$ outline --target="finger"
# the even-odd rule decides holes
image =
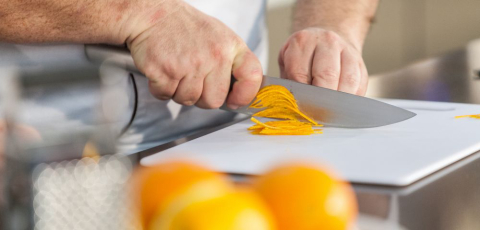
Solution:
[[[218,108],[223,105],[227,97],[230,84],[231,74],[231,66],[227,67],[223,67],[213,71],[206,76],[203,83],[203,91],[200,98],[196,104],[199,108],[211,109]]]
[[[339,81],[341,70],[341,50],[338,46],[334,45],[330,46],[317,46],[316,49],[315,54],[312,65],[312,85],[331,89],[336,90],[338,89]]]
[[[149,89],[152,95],[157,98],[161,100],[167,100],[172,98],[175,93],[175,92],[180,81],[171,79],[165,76],[163,77],[159,77],[154,80],[149,80]]]
[[[312,60],[314,56],[315,49],[315,45],[311,42],[307,42],[302,44],[296,42],[292,42],[285,51],[284,58],[284,70],[287,78],[301,83],[310,84],[312,80],[311,77],[311,70]]]
[[[180,81],[173,97],[173,100],[178,103],[187,106],[195,105],[201,96],[203,88],[204,80],[202,76],[196,75],[188,75]]]
[[[340,91],[352,94],[355,94],[358,90],[360,85],[361,77],[360,69],[358,63],[358,59],[354,57],[354,55],[346,48],[341,55],[341,66],[342,64],[341,70],[338,89]]]
[[[369,81],[368,73],[367,69],[364,63],[365,62],[361,62],[359,67],[361,72],[361,79],[359,88],[356,93],[356,94],[361,96],[365,96],[367,91],[368,85],[368,79]]]
[[[230,93],[227,100],[227,104],[230,108],[235,109],[239,107],[248,105],[254,98],[259,90],[261,83],[263,75],[262,67],[258,59],[250,50],[246,49],[245,51],[239,53],[234,59],[232,69],[232,73],[236,81],[233,85],[232,91]]]
[[[286,79],[287,77],[285,72],[285,68],[284,59],[285,51],[288,47],[288,44],[290,43],[286,43],[282,48],[279,53],[277,62],[278,61],[280,72],[280,78]]]

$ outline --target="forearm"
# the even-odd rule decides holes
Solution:
[[[126,22],[131,16],[134,11],[140,12],[140,8],[148,9],[148,4],[152,4],[157,1],[123,0],[36,0],[32,1],[26,0],[0,0],[0,41],[20,43],[45,42],[67,42],[90,43],[100,43],[121,44],[125,41],[131,31]]]
[[[296,31],[310,27],[319,27],[333,31],[339,34],[352,43],[357,49],[361,50],[365,38],[372,20],[373,20],[378,3],[378,0],[298,0],[294,13],[294,17],[293,30]]]

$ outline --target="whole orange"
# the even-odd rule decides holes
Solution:
[[[165,214],[155,218],[149,228],[149,230],[276,230],[273,216],[264,201],[255,193],[246,191],[232,191],[223,194],[219,194],[205,199],[195,200],[181,197],[175,201],[165,210]],[[194,192],[195,188],[190,191]]]
[[[137,205],[140,217],[141,225],[146,229],[154,215],[157,216],[162,214],[164,210],[169,204],[173,200],[179,195],[184,193],[196,184],[200,183],[207,184],[208,189],[203,189],[208,192],[215,192],[219,190],[227,191],[231,186],[223,175],[213,172],[206,167],[188,161],[180,160],[173,161],[165,162],[152,166],[146,167],[140,166],[134,173],[132,177],[132,182],[131,186],[134,191],[134,197],[133,202]]]
[[[331,173],[324,168],[308,163],[289,163],[275,168],[257,179],[254,184],[256,190],[270,207],[277,221],[278,229],[291,230],[317,230],[321,229],[330,230],[342,230],[347,229],[354,223],[358,211],[354,192],[348,183],[339,180]]]

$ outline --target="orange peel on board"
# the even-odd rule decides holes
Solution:
[[[467,115],[455,116],[455,119],[462,118],[469,118],[480,119],[480,114],[476,114],[472,115]]]
[[[247,129],[253,134],[264,135],[306,135],[322,133],[322,129],[313,128],[324,126],[317,123],[312,119],[300,111],[293,95],[287,88],[279,85],[270,85],[261,89],[258,93],[254,101],[250,106],[250,108],[265,108],[265,109],[254,114],[253,113],[251,120],[256,124]],[[263,122],[254,117],[261,117],[279,119],[278,120]]]

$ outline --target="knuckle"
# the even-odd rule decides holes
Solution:
[[[295,67],[294,68],[290,68],[286,69],[287,78],[292,80],[299,81],[308,81],[309,75],[307,71],[300,69],[302,68]]]
[[[232,72],[236,79],[238,80],[249,81],[254,83],[257,82],[261,82],[263,74],[263,71],[261,65],[256,63],[256,60],[252,59],[248,59],[250,60],[245,60],[243,64],[233,69]]]
[[[227,83],[223,83],[218,85],[216,89],[219,96],[220,97],[216,97],[221,101],[221,98],[223,98],[227,97],[228,94],[230,89],[230,85],[229,82]]]
[[[191,65],[195,67],[196,70],[200,69],[204,64],[205,63],[203,58],[198,55],[193,55],[191,59]]]
[[[150,63],[146,64],[143,68],[143,71],[145,75],[149,77],[153,77],[157,75],[158,69],[157,71],[157,66]]]
[[[332,31],[326,31],[325,30],[324,35],[325,40],[333,42],[340,40],[340,38],[338,34]]]
[[[223,101],[218,100],[214,100],[209,103],[209,108],[211,109],[215,109],[219,108],[223,105]]]
[[[165,61],[161,64],[161,68],[164,73],[165,73],[169,76],[176,76],[177,74],[177,65],[172,61]]]
[[[294,40],[299,43],[303,43],[307,41],[310,37],[310,32],[305,30],[303,30],[296,32],[294,35]]]
[[[226,57],[226,52],[225,45],[221,43],[216,43],[211,45],[211,56],[212,56],[214,60],[221,61],[225,59]]]
[[[244,46],[245,44],[245,43],[241,37],[237,36],[233,36],[232,40],[234,43],[235,44],[239,44],[237,45]]]
[[[351,73],[350,74],[346,74],[344,77],[345,79],[343,80],[344,84],[350,85],[355,86],[353,85],[358,85],[360,83],[360,79],[359,79],[357,74]]]
[[[253,83],[257,82],[261,82],[263,78],[263,71],[260,66],[260,68],[254,68],[247,74],[248,78],[248,80],[252,81]]]
[[[332,69],[327,69],[329,68],[321,70],[315,71],[314,70],[313,76],[314,78],[318,78],[322,79],[326,82],[328,83],[332,83],[338,81],[339,75],[340,74],[336,71]]]
[[[340,38],[338,34],[332,31],[326,31],[325,33],[324,31],[323,37],[324,41],[328,44],[332,46],[339,46],[340,44]]]
[[[201,96],[201,89],[197,88],[190,90],[186,98],[187,98],[188,101],[193,101],[194,103],[199,100],[199,99]]]
[[[292,70],[287,72],[287,75],[289,79],[301,82],[308,82],[309,78],[309,77],[308,73],[301,71],[296,70]]]

